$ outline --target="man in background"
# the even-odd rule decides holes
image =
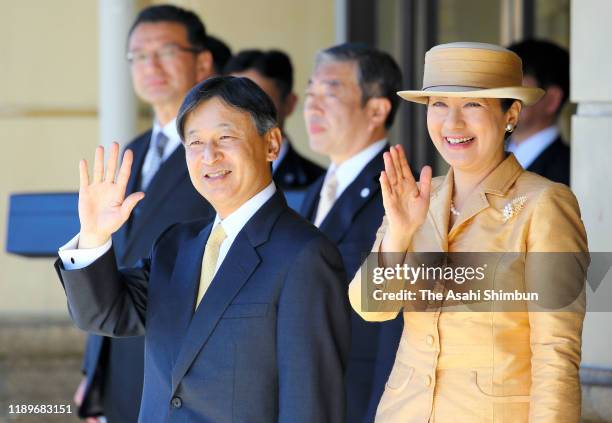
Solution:
[[[195,85],[213,74],[213,58],[206,44],[207,38],[204,25],[193,12],[170,5],[148,7],[140,12],[129,32],[127,57],[130,67],[134,90],[140,99],[151,106],[154,114],[153,127],[129,143],[127,148],[132,150],[134,158],[131,176],[127,186],[127,193],[144,191],[146,196],[138,205],[127,222],[112,236],[118,266],[130,266],[149,254],[154,241],[172,223],[215,216],[212,207],[196,191],[190,181],[185,160],[185,152],[176,128],[176,117],[185,95]],[[143,383],[144,337],[136,337],[119,339],[90,335],[87,342],[84,363],[85,377],[75,396],[81,417],[104,415],[109,423],[136,422],[138,415]]]
[[[227,62],[231,59],[232,55],[231,49],[229,47],[225,42],[218,38],[212,35],[208,35],[206,44],[208,49],[211,53],[213,58],[213,62],[214,72],[217,75],[222,75]]]
[[[263,51],[259,50],[245,50],[236,54],[228,63],[225,68],[225,73],[237,76],[247,77],[256,83],[272,100],[276,107],[280,126],[283,136],[283,141],[278,159],[273,162],[273,178],[278,187],[285,191],[303,190],[311,184],[325,171],[314,163],[299,154],[293,147],[285,130],[286,119],[293,113],[297,102],[297,96],[293,91],[293,66],[287,54],[278,50]]]
[[[570,149],[568,145],[561,137],[558,126],[558,120],[564,105],[569,97],[569,55],[567,51],[557,45],[547,41],[530,39],[512,45],[508,48],[521,57],[523,64],[523,86],[544,88],[547,92],[540,101],[532,106],[522,108],[519,122],[508,143],[507,150],[513,153],[519,162],[526,170],[534,172],[554,181],[570,185]]]
[[[315,62],[315,67],[308,84],[304,108],[304,115],[311,148],[316,152],[328,156],[332,163],[326,173],[308,189],[301,211],[302,215],[319,227],[339,248],[350,281],[373,245],[377,229],[381,224],[384,213],[379,181],[380,173],[384,168],[383,153],[389,149],[388,132],[392,125],[400,102],[396,94],[401,84],[401,70],[389,54],[358,44],[343,44],[318,52]],[[379,401],[394,361],[403,325],[401,318],[382,323],[366,322],[351,310],[352,340],[345,382],[347,391],[347,423],[372,422]]]

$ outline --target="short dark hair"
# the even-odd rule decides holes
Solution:
[[[290,95],[293,89],[293,67],[289,56],[285,53],[279,50],[264,51],[255,49],[249,49],[237,53],[227,64],[224,70],[225,74],[250,70],[254,70],[266,78],[272,79],[279,90],[283,99]]]
[[[220,76],[207,79],[192,88],[186,96],[179,110],[177,118],[177,130],[183,142],[186,119],[195,109],[208,100],[218,98],[230,107],[250,113],[259,135],[263,135],[271,129],[277,127],[276,109],[272,101],[260,87],[248,78],[227,76]]]
[[[560,87],[563,92],[562,102],[557,113],[559,113],[563,105],[569,97],[570,71],[569,53],[563,48],[549,41],[534,39],[528,39],[509,46],[509,50],[513,51],[521,58],[523,65],[523,74],[533,76],[541,88],[546,89],[554,85]]]
[[[509,98],[501,98],[500,101],[500,105],[503,113],[505,113],[511,108],[515,101],[519,101],[520,103],[520,100]]]
[[[401,70],[392,56],[387,53],[360,43],[343,43],[318,52],[316,58],[316,66],[327,60],[356,62],[358,82],[362,93],[362,104],[364,105],[370,98],[381,97],[387,98],[391,104],[391,109],[385,123],[386,130],[392,126],[399,104],[397,93],[400,89],[402,78]]]
[[[207,38],[206,30],[204,24],[194,12],[172,5],[154,5],[146,8],[140,11],[130,29],[128,35],[128,39],[139,24],[144,23],[152,23],[169,22],[181,24],[185,27],[188,40],[192,47],[198,50],[204,51],[208,49],[206,42]]]
[[[211,35],[209,35],[206,42],[208,50],[212,53],[214,67],[217,74],[222,74],[225,67],[227,63],[231,58],[232,54],[231,50],[227,44],[218,38]]]

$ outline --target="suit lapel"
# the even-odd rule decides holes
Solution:
[[[133,160],[132,167],[126,190],[126,196],[138,190],[137,189],[141,171],[149,144],[152,132],[151,129],[137,138],[129,147],[133,153]],[[122,260],[125,255],[126,245],[130,228],[133,218],[131,217],[115,234],[113,238],[120,260]]]
[[[485,192],[481,189],[476,189],[468,198],[465,206],[460,212],[460,213],[448,234],[448,239],[452,239],[463,225],[484,209],[489,208],[489,202]],[[450,203],[449,208],[450,210]]]
[[[478,186],[467,199],[465,207],[461,210],[459,215],[448,235],[449,240],[453,238],[461,228],[464,225],[476,215],[490,206],[487,195],[505,196],[510,188],[524,171],[513,154],[509,154]],[[452,171],[448,172],[452,177]]]
[[[146,225],[148,219],[155,216],[155,211],[158,205],[163,202],[172,189],[184,179],[188,177],[188,173],[185,162],[184,148],[180,145],[164,163],[160,167],[150,183],[143,203],[138,212],[138,217],[133,220],[129,229],[130,233],[139,231]],[[136,238],[130,236],[125,247],[126,254]]]
[[[167,308],[173,310],[173,318],[177,320],[173,325],[175,340],[173,347],[176,355],[178,355],[182,341],[192,319],[196,296],[200,275],[205,244],[210,234],[213,222],[210,222],[194,237],[181,244],[177,254],[176,262],[169,286],[172,291],[167,298],[168,303]]]
[[[343,237],[349,230],[354,218],[364,206],[374,198],[380,190],[380,185],[378,179],[380,172],[384,169],[383,152],[388,150],[388,145],[381,152],[370,161],[357,177],[345,190],[337,200],[321,224],[320,228],[330,239],[336,243],[340,242]]]
[[[258,254],[248,241],[242,231],[235,240],[200,304],[195,312],[185,335],[172,372],[172,380],[173,392],[193,362],[198,353],[209,338],[225,310],[256,268],[260,261]],[[192,313],[194,303],[195,289],[191,288],[191,301],[187,302],[189,312]],[[196,287],[199,279],[199,272],[196,272],[194,282]],[[201,256],[196,270],[201,270],[202,260]]]
[[[261,261],[256,248],[268,240],[275,222],[282,212],[286,210],[287,206],[282,193],[278,192],[261,207],[240,232],[234,241],[189,324],[185,335],[172,372],[172,390],[175,391],[178,385],[209,338],[228,306],[253,273]],[[197,287],[202,261],[202,253],[205,246],[201,245],[198,249],[200,256],[193,263],[185,264],[192,269],[185,276]],[[187,310],[193,310],[196,288],[191,288],[191,301],[186,303],[192,306]],[[204,232],[206,240],[210,231],[210,226]],[[199,239],[205,244],[205,239]]]
[[[433,227],[432,233],[425,236],[427,242],[435,242],[436,246],[439,247],[439,251],[448,251],[448,229],[450,214],[450,206],[453,190],[453,176],[451,168],[442,182],[436,189],[432,191],[428,215],[428,219]]]
[[[142,168],[149,146],[152,134],[152,130],[150,130],[145,133],[135,142],[129,147],[133,152],[133,160],[132,169],[126,190],[128,194],[138,191],[138,185]]]
[[[325,173],[316,180],[308,190],[305,196],[301,207],[300,214],[305,218],[311,222],[314,222],[320,194],[324,181],[326,173]]]

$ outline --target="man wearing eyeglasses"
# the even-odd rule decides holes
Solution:
[[[138,97],[153,108],[154,115],[153,128],[136,138],[126,147],[132,150],[134,159],[131,175],[126,192],[145,191],[145,196],[129,219],[112,238],[119,266],[131,266],[142,257],[147,257],[154,241],[164,229],[176,222],[210,217],[214,217],[214,210],[196,191],[190,181],[185,160],[185,152],[176,128],[176,116],[186,94],[195,84],[213,75],[213,59],[206,43],[207,36],[204,25],[193,12],[169,5],[147,7],[139,13],[129,32],[127,58],[130,67],[134,89]],[[116,339],[89,335],[83,365],[85,376],[74,398],[79,405],[79,415],[94,423],[102,414],[109,423],[137,422],[143,383],[144,337]]]

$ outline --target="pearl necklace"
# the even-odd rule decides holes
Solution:
[[[455,202],[451,201],[450,208],[450,212],[455,216],[459,216],[460,214],[460,212],[455,208],[454,203]]]

